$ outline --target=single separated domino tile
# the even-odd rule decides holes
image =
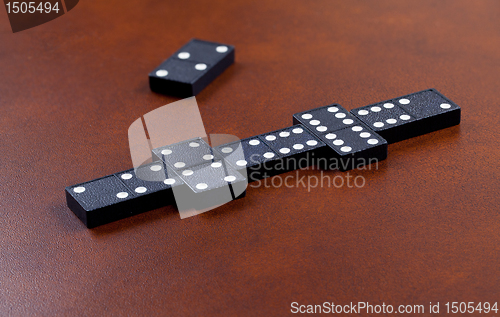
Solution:
[[[216,152],[201,138],[194,138],[189,140],[158,148],[152,150],[153,160],[154,161],[160,160],[175,170],[180,170],[194,166],[215,161],[221,159],[220,154]]]
[[[350,170],[381,161],[387,158],[388,152],[388,144],[386,140],[362,124],[359,124],[352,127],[342,129],[319,136],[332,151],[330,151],[331,155],[328,155],[328,159],[321,162],[320,167],[328,169],[338,169],[342,171]]]
[[[316,135],[328,133],[359,124],[359,120],[340,105],[336,104],[325,106],[299,113],[293,114],[293,124],[301,124],[308,128]]]
[[[257,137],[249,138],[215,147],[214,150],[219,152],[223,158],[233,166],[244,176],[246,176],[249,182],[256,181],[266,177],[273,176],[272,172],[276,170],[275,165],[281,161],[279,155]]]
[[[175,187],[173,190],[179,210],[198,209],[204,209],[223,204],[235,199],[244,197],[246,193],[247,180],[229,164],[223,164],[223,161],[217,161],[210,163],[206,163],[181,170],[178,174],[182,181],[186,184],[188,188]]]
[[[390,144],[424,134],[460,124],[461,112],[461,108],[434,89],[426,90],[392,99],[352,110],[351,113],[387,140]]]
[[[197,94],[209,84],[227,68],[234,63],[235,54],[234,47],[230,45],[193,39],[185,45],[165,61],[149,74],[149,81],[151,90],[159,93],[181,97],[189,97]]]
[[[305,168],[312,165],[316,165],[319,158],[323,157],[326,146],[321,140],[307,131],[302,124],[292,126],[257,136],[279,155],[282,160],[282,164],[276,164],[274,174],[278,174],[298,169]]]

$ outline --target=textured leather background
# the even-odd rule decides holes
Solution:
[[[375,304],[425,304],[438,301],[498,301],[500,269],[499,158],[500,2],[493,1],[294,1],[81,1],[75,9],[51,22],[13,35],[5,11],[0,13],[0,167],[0,315],[126,315],[215,316],[280,316],[289,314],[291,302],[309,303],[365,301]],[[336,101],[348,109],[434,87],[462,107],[462,125],[389,146],[389,158],[379,165],[379,170],[350,172],[367,178],[365,188],[256,188],[249,188],[247,196],[203,215],[182,220],[172,207],[162,208],[88,231],[65,205],[63,187],[131,168],[126,129],[140,116],[175,99],[150,92],[147,74],[192,37],[232,44],[236,46],[236,63],[197,96],[207,133],[228,133],[244,138],[292,125],[292,114]],[[299,176],[321,176],[319,171],[302,171]],[[344,174],[333,170],[324,174],[333,177]]]

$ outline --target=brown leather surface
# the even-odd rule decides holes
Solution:
[[[499,301],[500,252],[499,145],[500,3],[496,1],[252,1],[135,1],[81,1],[74,10],[51,22],[13,35],[5,12],[0,14],[0,153],[0,207],[0,315],[126,315],[213,316],[280,316],[290,314],[291,302],[306,304],[365,302],[373,304],[423,304],[452,301]],[[166,207],[88,231],[65,205],[64,187],[130,168],[127,128],[139,116],[177,99],[152,93],[148,86],[147,73],[192,37],[232,44],[236,46],[236,63],[197,96],[207,133],[234,134],[243,138],[291,125],[293,113],[336,102],[349,109],[433,87],[462,107],[462,125],[389,146],[389,157],[376,170],[350,172],[367,179],[364,188],[262,188],[250,188],[246,197],[197,217],[181,220],[173,207]],[[300,171],[299,176],[321,176],[319,171]],[[346,177],[345,173],[333,171],[323,175]]]

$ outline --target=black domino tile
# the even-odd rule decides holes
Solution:
[[[216,152],[201,138],[194,138],[189,140],[183,141],[178,143],[157,148],[152,151],[154,161],[160,160],[175,170],[180,170],[194,166],[215,161],[221,159],[220,154]]]
[[[137,208],[136,199],[137,195],[121,182],[119,178],[114,175],[111,175],[80,184],[68,187],[65,189],[67,204],[70,209],[75,213],[88,228],[92,228],[107,223],[124,218],[143,211]]]
[[[388,154],[388,144],[386,140],[364,125],[360,124],[351,127],[342,129],[319,136],[331,150],[327,160],[321,162],[320,167],[328,169],[337,169],[344,171],[355,169],[370,164],[378,164],[378,162],[386,159]]]
[[[274,172],[277,174],[307,167],[312,165],[316,165],[318,159],[324,156],[327,147],[322,141],[312,134],[300,124],[260,135],[258,137],[279,155],[282,159],[282,163],[275,166],[276,171]]]
[[[242,175],[246,176],[249,182],[256,181],[268,177],[273,176],[276,170],[275,166],[281,162],[281,157],[257,136],[215,147],[214,150],[220,153],[222,157],[239,171]]]
[[[152,91],[164,94],[182,97],[189,97],[197,94],[209,84],[234,62],[235,54],[234,47],[230,45],[193,39],[186,44],[149,74],[150,87]]]
[[[461,112],[460,107],[434,89],[426,90],[377,103],[351,110],[351,113],[387,140],[389,144],[460,124]]]
[[[293,119],[293,124],[301,124],[311,130],[314,134],[318,135],[339,130],[357,125],[360,123],[358,119],[341,106],[337,104],[333,104],[331,105],[325,106],[294,114]]]

